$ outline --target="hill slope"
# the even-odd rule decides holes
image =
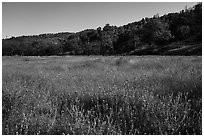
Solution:
[[[5,56],[19,55],[26,56],[37,56],[60,55],[65,55],[69,54],[74,55],[202,55],[202,3],[198,3],[198,4],[191,8],[183,10],[178,13],[170,13],[166,15],[160,17],[157,15],[151,18],[144,18],[137,22],[130,23],[126,25],[118,27],[107,24],[102,28],[100,26],[96,29],[88,29],[80,32],[74,33],[70,33],[44,34],[33,36],[29,36],[13,37],[9,39],[3,39],[2,46],[2,55]]]

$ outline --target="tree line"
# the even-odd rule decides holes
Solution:
[[[143,55],[152,54],[163,55],[165,46],[172,43],[181,41],[190,40],[190,42],[202,42],[202,3],[198,3],[198,4],[190,8],[186,8],[178,13],[170,13],[161,17],[157,14],[150,18],[143,18],[142,20],[124,25],[119,27],[106,24],[103,28],[99,27],[96,29],[88,29],[80,32],[74,33],[70,33],[44,34],[32,36],[28,36],[14,37],[7,39],[3,39],[2,44],[2,55],[5,56],[21,55],[22,56],[38,56],[61,55],[129,55],[127,54],[136,55]]]

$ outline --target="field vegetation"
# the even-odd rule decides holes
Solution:
[[[63,56],[59,57],[55,56],[45,57],[25,57],[12,56],[14,57],[3,56],[2,67],[2,133],[11,135],[16,134],[67,134],[80,135],[85,134],[110,135],[125,135],[166,134],[170,135],[181,134],[202,134],[202,56],[186,57],[174,56],[107,56]]]

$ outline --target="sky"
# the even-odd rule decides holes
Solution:
[[[36,35],[46,33],[72,32],[81,31],[87,29],[95,29],[98,27],[103,27],[107,24],[117,26],[121,26],[136,21],[138,21],[145,17],[152,17],[156,14],[159,13],[160,16],[170,13],[174,12],[178,12],[186,8],[184,6],[191,7],[197,4],[194,2],[125,2],[109,3],[101,2],[103,3],[95,2],[97,3],[86,2],[84,3],[80,2],[76,3],[66,2],[52,2],[48,3],[36,2],[2,2],[2,38],[8,38],[13,36],[15,37],[25,35]]]

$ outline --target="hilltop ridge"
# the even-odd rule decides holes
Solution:
[[[12,38],[2,40],[2,56],[11,56],[15,55],[26,56],[38,56],[61,55],[202,55],[202,3],[198,3],[198,4],[190,8],[183,10],[178,13],[171,13],[161,16],[161,17],[157,14],[150,18],[144,18],[139,21],[130,23],[119,27],[106,24],[103,28],[99,27],[96,29],[88,29],[75,33],[65,32],[54,34],[44,34],[29,36],[12,37]]]

